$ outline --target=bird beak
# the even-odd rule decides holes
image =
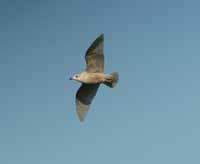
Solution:
[[[73,80],[72,76],[71,78],[70,76],[69,80]]]

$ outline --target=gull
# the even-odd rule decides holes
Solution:
[[[103,50],[104,44],[104,36],[103,34],[99,35],[96,39],[87,50],[85,55],[86,67],[85,71],[81,72],[82,73],[74,74],[70,79],[70,80],[74,80],[81,83],[81,85],[76,94],[76,110],[78,117],[81,122],[83,122],[87,113],[101,83],[113,89],[116,85],[118,81],[119,77],[117,72],[114,72],[110,74],[105,74],[104,71],[104,54]]]

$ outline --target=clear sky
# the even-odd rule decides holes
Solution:
[[[10,1],[0,0],[0,164],[100,164],[104,163],[115,164],[189,164],[199,164],[200,134],[200,48],[199,44],[200,36],[200,0],[103,0],[99,1],[85,0],[64,0],[50,1],[28,0]],[[91,42],[101,33],[104,33],[105,41],[105,69],[107,73],[118,71],[120,75],[120,80],[118,85],[114,90],[102,85],[83,124],[79,122],[76,115],[74,97],[80,84],[67,80],[72,74],[82,71],[85,67],[84,54]]]

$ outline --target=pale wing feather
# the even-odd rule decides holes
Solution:
[[[86,117],[87,112],[89,111],[89,107],[91,106],[87,105],[86,105],[82,103],[77,99],[76,100],[76,109],[77,115],[80,121],[83,122],[85,117]]]

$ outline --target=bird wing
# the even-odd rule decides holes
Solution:
[[[104,56],[103,51],[104,37],[102,33],[91,45],[86,52],[85,56],[86,64],[86,71],[89,72],[95,73],[96,72],[101,72],[101,74],[104,70]]]
[[[84,121],[85,116],[93,99],[95,96],[99,87],[99,84],[82,84],[80,88],[78,90],[76,94],[76,109],[78,117],[79,117],[80,121]]]

